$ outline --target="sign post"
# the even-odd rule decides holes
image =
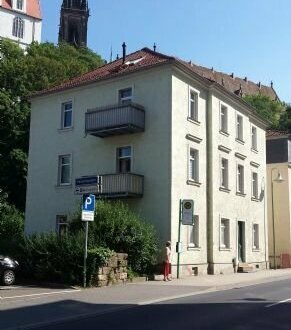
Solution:
[[[176,251],[178,255],[177,260],[177,279],[179,279],[180,275],[180,255],[182,251],[181,242],[181,225],[193,225],[194,221],[194,201],[192,200],[180,200],[179,213],[179,218],[178,237],[178,241],[176,247]]]
[[[87,260],[88,240],[88,225],[89,221],[94,221],[95,203],[95,195],[83,195],[82,200],[82,221],[85,221],[85,243],[84,258],[83,279],[83,287],[86,288],[86,282],[87,264]]]

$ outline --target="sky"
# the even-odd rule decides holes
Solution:
[[[144,47],[152,48],[156,42],[158,52],[178,57],[185,60],[220,71],[244,78],[267,85],[273,80],[274,87],[282,101],[291,103],[291,0],[142,0],[89,0],[90,15],[88,30],[88,47],[99,54],[105,59],[109,61],[112,46],[114,59],[118,53],[122,54],[122,43],[126,41],[128,54]],[[57,42],[60,14],[61,0],[41,0],[43,22],[42,41]]]

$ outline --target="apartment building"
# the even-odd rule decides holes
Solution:
[[[291,255],[291,210],[290,191],[291,185],[290,181],[291,175],[291,170],[290,166],[291,160],[291,134],[285,131],[269,130],[267,133],[266,149],[267,153],[267,169],[268,209],[269,256],[271,268],[284,268],[291,267],[290,257]]]
[[[178,239],[180,199],[194,199],[194,225],[182,226],[181,232],[182,252],[180,256],[180,272],[184,275],[207,273],[225,273],[233,271],[233,259],[262,268],[267,266],[266,202],[262,189],[266,174],[265,155],[265,134],[266,124],[242,98],[243,93],[253,94],[260,93],[277,98],[272,88],[264,86],[198,66],[145,48],[126,56],[124,44],[124,57],[100,68],[56,87],[36,93],[30,98],[32,103],[26,217],[25,229],[27,233],[61,230],[79,205],[81,193],[91,191],[97,198],[122,199],[157,228],[162,243],[170,239],[174,246]],[[174,254],[172,262],[174,276],[177,266],[177,254]]]
[[[0,0],[0,38],[7,38],[19,44],[20,47],[24,49],[30,44],[35,41],[40,42],[41,40],[41,36],[42,20],[39,0]]]

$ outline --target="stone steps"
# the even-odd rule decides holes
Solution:
[[[247,273],[254,272],[254,268],[253,265],[251,265],[247,263],[239,263],[237,271],[239,273]]]

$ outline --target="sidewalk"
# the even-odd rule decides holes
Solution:
[[[17,289],[13,293],[0,290],[0,311],[1,317],[0,330],[31,329],[50,324],[57,324],[65,322],[99,315],[116,311],[159,302],[177,298],[240,287],[287,279],[291,279],[291,269],[276,270],[261,271],[253,273],[222,275],[209,275],[180,279],[174,279],[170,282],[158,281],[153,281],[120,285],[103,288],[94,288],[85,290],[78,288],[72,291],[72,288],[50,294],[46,294],[39,287],[40,295],[30,295],[22,296],[17,294]]]

